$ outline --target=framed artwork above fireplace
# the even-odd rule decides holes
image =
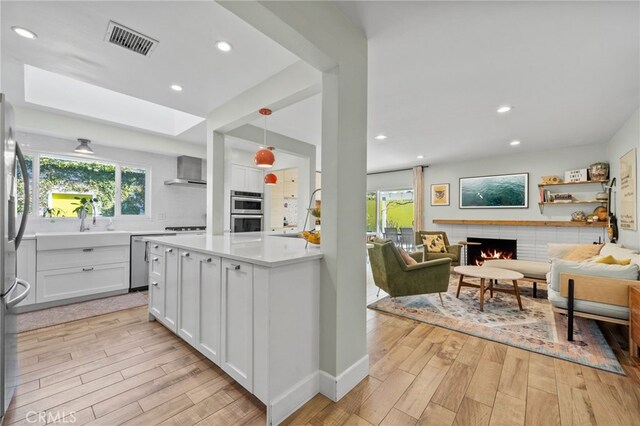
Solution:
[[[473,209],[514,208],[528,208],[529,188],[528,181],[529,173],[520,173],[518,174],[510,174],[487,176],[460,178],[459,205],[460,209]]]

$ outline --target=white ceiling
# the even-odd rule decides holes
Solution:
[[[633,2],[443,2],[356,1],[335,3],[369,38],[368,170],[377,171],[496,155],[514,150],[526,151],[606,142],[640,104],[640,4]],[[26,63],[200,116],[296,61],[295,57],[213,2],[2,2],[3,86],[17,105],[23,100],[21,64]],[[317,145],[320,141],[320,94],[276,112],[268,118],[268,129]],[[109,18],[161,41],[158,47],[148,59],[102,41]],[[204,123],[180,135],[181,140],[204,143],[205,129]],[[20,39],[9,30],[11,25],[25,26],[39,34],[38,41]],[[234,52],[224,55],[211,47],[217,39],[227,39],[234,45]],[[495,110],[501,104],[514,104],[515,110],[499,116]],[[167,89],[172,82],[182,84],[186,89],[180,94]],[[523,141],[517,149],[507,145],[513,138]],[[389,136],[384,142],[372,139],[379,132]],[[262,127],[262,119],[252,123]]]
[[[19,106],[34,107],[24,103],[23,64],[27,64],[142,99],[202,117],[239,94],[295,62],[298,58],[223,8],[213,1],[141,1],[137,2],[125,1],[104,2],[96,1],[49,1],[35,2],[21,1],[17,2],[2,2],[2,87],[11,101]],[[103,41],[110,19],[160,41],[155,50],[147,57]],[[205,124],[178,137],[187,141],[205,143]],[[11,31],[11,26],[22,26],[38,34],[38,40],[28,40],[20,37]],[[228,40],[234,48],[232,52],[222,53],[213,46],[217,40]],[[180,94],[168,88],[173,82],[184,87]]]
[[[606,142],[639,105],[640,45],[640,3],[634,2],[346,2],[337,4],[354,23],[364,29],[369,41],[368,171],[396,169],[424,162],[428,164],[479,157],[487,157],[515,149],[522,151]],[[512,104],[516,108],[510,113],[499,116],[495,109],[502,104]],[[523,142],[518,148],[512,148],[507,144],[515,138]],[[389,136],[385,141],[372,140],[379,132]],[[420,153],[426,156],[425,160],[415,159]]]

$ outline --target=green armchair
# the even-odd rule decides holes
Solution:
[[[446,232],[440,231],[417,231],[415,234],[415,242],[416,248],[420,248],[423,250],[411,253],[411,255],[414,259],[420,256],[423,256],[422,260],[426,261],[445,258],[451,259],[451,266],[457,266],[460,264],[461,254],[461,245],[457,244],[450,244]],[[427,252],[423,245],[422,235],[437,235],[442,234],[445,246],[446,253],[437,253]]]
[[[374,247],[368,249],[369,257],[375,284],[393,297],[433,293],[447,292],[449,283],[451,259],[446,258],[422,262],[415,265],[407,266],[401,256],[396,246],[390,241],[372,243]]]

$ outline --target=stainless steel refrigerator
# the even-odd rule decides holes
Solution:
[[[28,173],[25,161],[18,144],[15,139],[13,108],[6,100],[4,94],[0,94],[0,128],[2,132],[2,161],[0,161],[0,187],[2,199],[2,207],[0,211],[0,223],[2,223],[2,243],[0,247],[0,273],[3,278],[0,299],[0,360],[1,364],[0,373],[0,386],[1,398],[3,402],[0,423],[4,420],[4,415],[12,399],[17,380],[17,360],[16,319],[14,307],[26,297],[30,290],[30,284],[16,276],[16,252],[20,244],[25,229],[29,208],[29,196]],[[16,220],[17,216],[17,167],[21,167],[24,189],[24,207],[22,216],[18,224]]]

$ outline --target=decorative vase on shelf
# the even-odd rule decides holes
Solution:
[[[589,168],[591,180],[596,181],[604,181],[608,179],[609,173],[609,164],[605,162],[596,162],[598,163],[590,164]]]

